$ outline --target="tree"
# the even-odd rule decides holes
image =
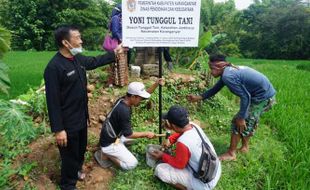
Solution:
[[[236,9],[234,0],[230,0],[223,3],[216,3],[212,0],[202,1],[201,16],[201,21],[204,29],[212,31],[212,34],[214,34],[214,42],[209,45],[207,49],[208,53],[212,54],[219,53],[224,54],[230,56],[240,56],[240,54],[238,46],[239,42],[240,22],[240,16],[241,16],[240,12]]]
[[[239,46],[244,56],[248,57],[259,58],[302,59],[309,59],[310,57],[309,45],[310,37],[310,11],[297,0],[288,0],[284,1],[276,0],[266,0],[262,2],[257,2],[242,13],[242,25],[241,27],[243,32],[240,33],[240,41]]]
[[[84,38],[84,47],[87,49],[98,49],[103,39],[108,23],[111,7],[103,1],[91,0],[14,0],[8,1],[4,0],[0,0],[1,1],[5,2],[5,8],[0,8],[3,25],[12,31],[14,35],[14,40],[12,43],[12,48],[19,50],[27,50],[31,49],[40,50],[55,50],[56,48],[54,43],[53,32],[55,29],[61,25],[68,24],[79,26],[82,31],[85,31]]]

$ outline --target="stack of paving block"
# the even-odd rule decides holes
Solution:
[[[128,85],[129,80],[128,79],[128,69],[127,56],[127,52],[123,52],[125,53],[118,54],[117,57],[118,57],[116,62],[112,64],[113,79],[113,83],[118,86],[123,86]]]

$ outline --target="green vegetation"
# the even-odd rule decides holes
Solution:
[[[297,70],[296,67],[301,64],[309,68],[310,62],[308,61],[279,61],[257,60],[240,60],[232,60],[232,62],[242,62],[246,63],[267,75],[277,90],[277,104],[272,111],[268,112],[263,118],[262,122],[270,126],[274,130],[276,131],[276,137],[286,148],[284,159],[280,159],[273,163],[273,167],[269,167],[270,179],[269,178],[271,187],[282,187],[285,189],[308,189],[309,185],[310,185],[308,179],[310,174],[309,170],[310,166],[309,158],[310,152],[309,148],[310,130],[309,128],[310,124],[310,101],[309,97],[310,87],[310,78],[309,71],[303,70]]]
[[[61,24],[75,24],[81,28],[84,47],[89,50],[99,50],[109,22],[109,18],[112,7],[104,1],[90,0],[68,0],[51,2],[47,0],[0,0],[0,141],[0,189],[15,188],[13,175],[26,179],[33,169],[37,167],[37,163],[25,163],[17,169],[12,167],[14,160],[20,155],[29,151],[26,146],[41,134],[46,132],[45,122],[38,126],[33,125],[33,120],[45,121],[47,115],[44,94],[36,89],[42,82],[44,68],[55,52],[34,52],[44,50],[56,50],[52,32]],[[264,115],[256,135],[251,142],[250,154],[238,156],[237,162],[226,162],[222,164],[223,174],[216,189],[308,189],[310,185],[310,149],[310,121],[310,97],[310,61],[296,61],[230,58],[231,62],[237,65],[248,65],[267,75],[277,90],[277,105],[269,112]],[[214,3],[214,0],[202,0],[201,15],[200,36],[202,43],[199,48],[171,48],[172,59],[180,65],[174,71],[195,75],[199,72],[186,70],[184,68],[202,69],[201,73],[205,74],[208,54],[215,53],[222,53],[232,57],[287,59],[310,59],[310,5],[298,0],[257,0],[247,9],[242,11],[236,10],[234,0],[229,0],[222,3]],[[193,119],[199,120],[214,144],[218,154],[223,153],[229,144],[230,120],[238,108],[238,99],[225,89],[212,99],[204,103],[190,104],[184,99],[188,93],[201,93],[204,89],[198,87],[207,77],[185,85],[179,81],[168,81],[163,90],[164,110],[176,103],[188,107]],[[153,177],[153,170],[145,165],[145,145],[158,142],[154,140],[139,140],[139,144],[130,147],[140,162],[135,170],[127,172],[117,170],[116,176],[110,185],[111,189],[172,189]],[[148,130],[157,131],[158,115],[157,106],[158,96],[156,91],[151,100],[152,104],[144,104],[134,110],[133,125],[135,130]],[[18,97],[29,104],[21,105],[6,101]],[[10,47],[14,50],[32,50],[27,52],[14,51],[4,54]],[[85,159],[90,162],[92,154],[88,151]],[[98,77],[103,80],[108,76],[101,72]],[[86,52],[87,55],[96,55],[102,52]],[[26,182],[24,189],[32,189],[31,185]],[[12,33],[13,39],[10,46],[10,33]],[[202,49],[208,45],[206,54]],[[91,142],[95,144],[96,139],[92,137]],[[146,108],[153,104],[152,110]],[[107,93],[114,93],[111,88]],[[102,87],[96,83],[97,89]],[[94,98],[100,93],[95,92]],[[6,27],[9,31],[1,27]]]
[[[4,93],[8,94],[8,90],[10,85],[10,81],[7,73],[8,71],[8,69],[5,63],[2,62],[3,56],[10,48],[10,43],[11,35],[9,31],[5,29],[0,26],[0,94],[3,93]]]
[[[27,145],[31,142],[38,137],[38,135],[44,132],[45,126],[43,125],[35,127],[32,121],[33,119],[32,117],[26,114],[32,106],[30,105],[26,106],[17,104],[3,100],[0,100],[0,113],[1,117],[0,124],[0,151],[1,155],[0,164],[0,187],[5,189],[9,187],[9,186],[14,187],[14,181],[10,183],[10,177],[15,174],[25,177],[31,170],[35,166],[34,162],[29,165],[25,165],[20,168],[15,169],[11,166],[15,158],[18,156],[29,152]]]
[[[309,157],[310,153],[309,148],[310,128],[309,118],[310,103],[309,94],[310,90],[309,61],[261,60],[232,58],[228,60],[237,65],[247,65],[261,71],[271,80],[277,91],[277,103],[271,111],[263,115],[260,126],[251,142],[250,153],[246,155],[238,155],[238,162],[222,162],[222,177],[216,189],[307,189],[310,185],[308,181],[310,164]],[[36,167],[36,163],[26,163],[19,168],[11,169],[12,160],[18,155],[28,151],[24,147],[47,129],[40,127],[34,127],[29,116],[24,115],[24,113],[32,113],[35,117],[46,117],[45,97],[31,89],[27,91],[25,87],[26,94],[18,97],[31,104],[27,106],[16,105],[5,101],[1,102],[1,135],[0,187],[5,187],[9,181],[10,176],[17,175],[24,178],[28,176],[32,169]],[[238,98],[225,89],[212,99],[203,103],[189,104],[184,97],[189,93],[198,93],[205,90],[198,87],[202,79],[198,79],[193,83],[184,84],[180,81],[172,81],[168,79],[163,90],[163,96],[164,112],[173,104],[180,104],[189,108],[192,119],[198,119],[215,146],[218,154],[223,153],[229,145],[230,125],[231,118],[238,109]],[[157,139],[153,140],[140,139],[137,144],[130,148],[139,160],[139,165],[135,170],[126,172],[116,169],[116,176],[110,184],[110,189],[172,189],[152,176],[154,171],[145,164],[145,145],[158,143]],[[19,77],[15,78],[17,84],[20,82],[29,87],[39,86],[42,79],[43,69],[54,52],[11,52],[4,57],[11,69],[10,73],[15,73],[15,76],[20,76],[28,69],[28,77]],[[158,95],[156,90],[151,99],[153,108],[148,109],[149,104],[145,103],[133,110],[133,122],[134,130],[140,131],[147,130],[158,132],[158,113],[157,109]],[[198,76],[197,71],[188,71],[178,66],[177,71]],[[87,55],[95,55],[101,52],[88,52]],[[91,160],[91,154],[86,154],[86,160]],[[29,60],[38,64],[31,64],[22,60]],[[25,126],[19,129],[17,123],[21,123]],[[90,138],[94,145],[96,139]],[[19,66],[10,67],[16,64],[20,62]],[[20,122],[15,118],[22,118]],[[14,82],[11,88],[16,87]],[[22,67],[25,63],[29,66]],[[113,89],[108,91],[113,94]],[[9,184],[14,184],[14,181]]]
[[[255,0],[251,6],[244,10],[237,10],[235,4],[234,0],[227,0],[222,3],[215,3],[214,0],[205,0],[201,2],[201,11],[200,32],[201,36],[204,32],[210,32],[218,38],[207,49],[209,54],[214,53],[222,53],[232,57],[262,58],[275,59],[310,59],[310,54],[309,44],[310,42],[310,13],[309,3],[305,3],[305,0]],[[99,50],[106,32],[108,28],[111,11],[113,7],[104,1],[92,0],[72,0],[54,1],[51,3],[47,0],[0,0],[0,24],[15,33],[12,43],[12,50],[56,50],[53,38],[53,31],[61,25],[68,24],[73,24],[80,27],[83,35],[84,46],[90,50]],[[118,0],[114,0],[114,2],[121,2]]]
[[[9,72],[8,72],[12,85],[9,91],[9,95],[0,94],[0,99],[13,99],[22,94],[27,92],[29,88],[38,87],[42,82],[44,69],[49,61],[54,56],[55,52],[51,51],[51,52],[46,51],[44,52],[36,52],[28,51],[30,52],[17,51],[13,51],[7,53],[4,57],[4,61],[9,68]],[[86,52],[85,55],[97,55],[103,52],[92,51],[94,52]]]
[[[310,100],[308,97],[310,77],[308,71],[304,71],[296,70],[296,65],[304,64],[309,65],[310,61],[292,61],[232,59],[230,61],[235,64],[248,65],[264,73],[271,81],[277,90],[277,103],[272,110],[263,115],[261,123],[254,138],[251,141],[251,149],[249,154],[243,155],[238,155],[238,161],[234,162],[226,162],[222,163],[222,177],[216,189],[308,189],[309,185],[308,179],[309,177],[309,144],[310,132],[307,126],[310,126],[309,119]],[[230,120],[234,114],[238,109],[237,105],[238,99],[225,89],[212,100],[196,105],[189,105],[184,98],[187,93],[201,92],[197,87],[198,83],[193,83],[188,86],[180,86],[180,83],[167,83],[163,90],[164,109],[167,110],[169,106],[177,103],[188,107],[192,118],[201,121],[205,131],[211,139],[214,144],[218,154],[223,153],[229,145],[230,133]],[[133,171],[124,172],[118,170],[117,175],[111,185],[111,189],[130,189],[134,188],[145,189],[170,189],[172,188],[158,181],[153,175],[153,171],[145,163],[145,144],[156,143],[156,141],[140,140],[138,144],[134,145],[131,149],[135,154],[139,161],[138,167]],[[157,120],[157,111],[154,112],[154,108],[147,110],[144,104],[133,111],[133,123],[134,129],[138,131],[149,130],[158,131]],[[152,96],[151,101],[158,102],[156,93]]]
[[[103,39],[109,20],[110,10],[113,8],[104,1],[90,0],[69,0],[55,1],[51,2],[47,0],[9,0],[11,1],[4,0],[0,0],[1,7],[0,8],[0,25],[4,26],[15,33],[14,39],[12,42],[12,48],[15,50],[57,50],[54,42],[53,31],[58,27],[65,24],[73,24],[81,28],[82,31],[85,38],[84,45],[87,49],[99,49]]]
[[[16,97],[21,94],[26,93],[30,87],[36,87],[40,85],[43,78],[43,73],[44,69],[48,62],[56,52],[13,52],[8,52],[4,57],[4,61],[9,68],[9,76],[12,84],[9,92],[9,96],[7,96],[0,94],[0,98],[6,99],[10,98],[11,99]]]

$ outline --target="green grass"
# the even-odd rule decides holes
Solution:
[[[9,75],[11,82],[11,87],[9,91],[9,96],[4,95],[0,95],[0,99],[11,99],[16,97],[21,94],[26,93],[30,87],[36,87],[40,85],[43,78],[43,71],[46,65],[51,58],[56,52],[21,52],[16,51],[5,54],[3,61],[9,66]]]
[[[287,189],[308,189],[310,185],[310,181],[308,180],[310,177],[310,140],[310,118],[310,75],[309,71],[305,70],[296,69],[296,66],[303,64],[308,69],[310,65],[310,61],[284,61],[254,60],[240,60],[236,59],[231,61],[236,63],[241,61],[248,64],[268,76],[270,80],[273,84],[277,91],[277,105],[269,112],[264,116],[262,122],[268,125],[277,132],[274,138],[281,142],[286,148],[284,159],[279,160],[274,163],[272,168],[268,169],[270,177],[270,186],[274,189],[282,188]]]
[[[9,77],[11,81],[11,87],[9,91],[9,96],[0,93],[0,99],[13,99],[22,94],[27,92],[29,88],[33,88],[39,86],[43,79],[43,73],[46,66],[50,59],[54,56],[56,52],[34,52],[16,51],[12,51],[14,52],[9,52],[5,54],[3,61],[8,65],[9,69]],[[103,52],[86,52],[85,55],[97,55]]]
[[[302,64],[305,69],[310,65],[309,61],[262,60],[238,59],[230,59],[231,63],[251,66],[265,74],[273,84],[277,91],[277,100],[278,104],[270,111],[264,114],[256,134],[251,140],[249,154],[243,155],[238,155],[238,160],[235,162],[222,162],[222,177],[216,189],[302,189],[308,189],[310,185],[309,179],[310,157],[309,143],[310,135],[310,113],[310,78],[309,71],[297,69],[297,66]],[[185,94],[189,93],[188,86],[177,90],[172,86],[168,87],[166,86],[163,90],[165,94],[163,100],[165,109],[171,105],[177,102],[189,108],[192,118],[200,119],[206,127],[205,130],[208,135],[214,144],[218,154],[224,153],[229,145],[230,135],[230,121],[232,117],[238,110],[238,98],[231,94],[226,88],[222,91],[211,101],[196,105],[190,105],[183,100],[176,100],[176,97],[185,97]],[[172,189],[154,178],[153,173],[148,170],[145,164],[144,151],[142,147],[151,142],[143,141],[138,144],[138,148],[133,147],[133,151],[140,162],[139,166],[134,171],[126,172],[119,171],[111,185],[111,189],[130,189],[135,188],[137,184],[144,189]],[[146,111],[142,105],[141,110],[135,109],[132,115],[138,115],[133,118],[133,124],[136,130],[157,130],[155,126],[147,128],[143,126],[143,121],[147,118],[152,118],[151,116],[153,111]],[[156,102],[156,94],[152,98]],[[156,115],[153,115],[154,120],[157,121]]]

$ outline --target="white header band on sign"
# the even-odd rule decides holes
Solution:
[[[198,47],[199,34],[200,12],[201,0],[122,0],[122,19],[123,45],[127,47]]]

